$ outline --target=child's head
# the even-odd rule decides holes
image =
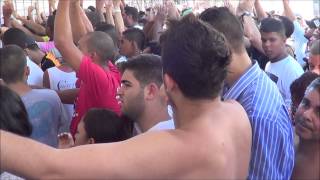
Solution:
[[[127,134],[125,131],[125,124],[124,120],[120,118],[117,114],[109,110],[93,108],[88,111],[84,117],[83,117],[78,125],[78,129],[75,138],[75,146],[87,144],[101,143],[105,143],[116,142],[124,140],[128,138]]]

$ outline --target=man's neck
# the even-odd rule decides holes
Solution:
[[[12,90],[16,92],[19,96],[23,96],[27,93],[32,90],[26,83],[22,82],[15,82],[17,83],[12,83],[8,84],[8,87]]]
[[[232,86],[248,69],[252,66],[252,62],[250,58],[246,52],[240,54],[236,53],[232,53],[231,59],[231,63],[228,68],[228,74],[226,80],[226,82],[228,86]]]
[[[272,63],[275,63],[280,61],[284,59],[288,56],[288,53],[287,52],[283,52],[282,54],[277,57],[273,59],[270,59],[271,64]]]
[[[168,113],[167,106],[158,106],[146,105],[145,113],[139,118],[138,123],[140,128],[142,132],[146,132],[147,131],[160,122],[166,121],[170,119],[170,117]]]
[[[220,97],[217,97],[213,99],[200,100],[196,100],[183,98],[180,98],[180,102],[173,105],[174,117],[175,127],[181,129],[186,129],[191,128],[198,124],[198,120],[200,119],[200,116],[207,114],[212,112],[212,110],[221,105]]]
[[[300,138],[300,141],[298,147],[298,153],[300,153],[314,157],[318,156],[319,158],[320,152],[320,145],[319,141],[314,140],[312,141],[308,140],[304,140]]]

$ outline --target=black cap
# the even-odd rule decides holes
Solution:
[[[309,21],[306,21],[306,23],[309,27],[310,28],[314,29],[315,28],[319,28],[320,26],[320,18],[315,18]]]

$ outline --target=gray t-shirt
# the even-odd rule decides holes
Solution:
[[[53,147],[58,147],[58,142],[57,135],[62,132],[69,132],[70,121],[68,121],[67,115],[64,109],[60,99],[55,91],[46,89],[34,89],[21,97],[24,104],[28,113],[29,119],[33,127],[32,132],[31,138],[38,141]]]

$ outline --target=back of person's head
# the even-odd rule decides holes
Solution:
[[[100,17],[98,13],[99,12],[88,10],[90,11],[85,11],[85,13],[91,23],[94,28],[95,28],[98,23],[100,22]]]
[[[139,18],[139,14],[138,10],[134,7],[128,6],[127,5],[124,9],[126,15],[128,16],[132,16],[132,19],[136,22],[137,22]]]
[[[142,87],[150,83],[155,83],[158,85],[159,89],[163,82],[162,75],[162,64],[161,57],[156,55],[148,54],[143,54],[136,56],[129,60],[123,63],[121,67],[122,73],[126,70],[128,70],[132,71],[134,76],[139,82]]]
[[[244,32],[243,27],[241,23],[237,17],[230,12],[228,8],[222,7],[215,7],[207,9],[198,17],[203,21],[207,22],[217,30],[222,33],[223,33],[226,38],[228,41],[230,46],[234,52],[240,53],[245,51],[244,42]]]
[[[13,83],[17,82],[22,81],[24,76],[26,64],[26,57],[23,50],[19,47],[15,45],[8,45],[0,49],[0,58],[1,56],[0,63],[0,78],[4,80],[4,82],[8,83]]]
[[[3,85],[0,84],[0,129],[14,133],[22,136],[26,136],[27,137],[31,135],[32,131],[32,126],[29,121],[27,112],[23,102],[22,101],[18,94],[11,90],[7,87]]]
[[[305,72],[305,73],[301,75],[301,76],[291,83],[290,88],[292,104],[291,109],[293,116],[295,112],[303,98],[306,90],[308,86],[312,81],[318,77],[320,77],[318,74],[311,72]]]
[[[96,52],[99,57],[100,57],[101,61],[105,61],[110,60],[113,58],[115,51],[115,46],[113,41],[111,37],[107,34],[103,32],[97,31],[93,32],[91,32],[86,35],[87,39],[86,40],[86,45],[88,49],[89,52]]]
[[[272,33],[273,32],[277,33],[283,37],[286,37],[286,31],[284,25],[280,20],[273,18],[266,18],[261,21],[260,30],[260,32],[268,33]]]
[[[320,55],[320,40],[317,40],[313,41],[313,42],[310,48],[310,54],[315,55]]]
[[[112,111],[105,109],[104,109],[93,108],[88,111],[84,117],[83,122],[84,120],[84,128],[87,134],[87,138],[93,138],[95,143],[105,143],[116,142],[120,141],[125,140],[129,138],[129,134],[125,131],[125,124],[124,120],[120,118],[117,114]]]
[[[137,46],[140,50],[143,50],[145,45],[145,35],[143,31],[137,28],[131,28],[127,29],[127,30],[123,32],[123,37],[128,40],[131,41],[132,41],[136,42]]]
[[[281,22],[283,23],[285,30],[285,34],[287,38],[291,37],[292,33],[293,35],[294,29],[294,25],[293,23],[288,17],[284,16],[280,16],[278,17]]]
[[[2,39],[3,45],[11,45],[13,44],[18,46],[25,50],[26,46],[26,40],[27,36],[22,30],[15,28],[10,28],[4,33]]]
[[[102,22],[98,24],[97,25],[95,29],[95,31],[99,31],[107,33],[112,39],[114,43],[115,47],[119,46],[118,45],[118,41],[119,41],[117,32],[115,28],[116,27],[110,24],[104,23],[106,22]]]
[[[178,85],[184,96],[191,99],[211,99],[219,96],[220,91],[224,80],[227,74],[227,67],[230,62],[230,57],[231,53],[226,40],[222,33],[219,32],[206,23],[205,23],[198,19],[192,14],[185,17],[181,20],[170,25],[168,30],[165,33],[165,39],[163,40],[162,47],[163,73],[169,75]]]

